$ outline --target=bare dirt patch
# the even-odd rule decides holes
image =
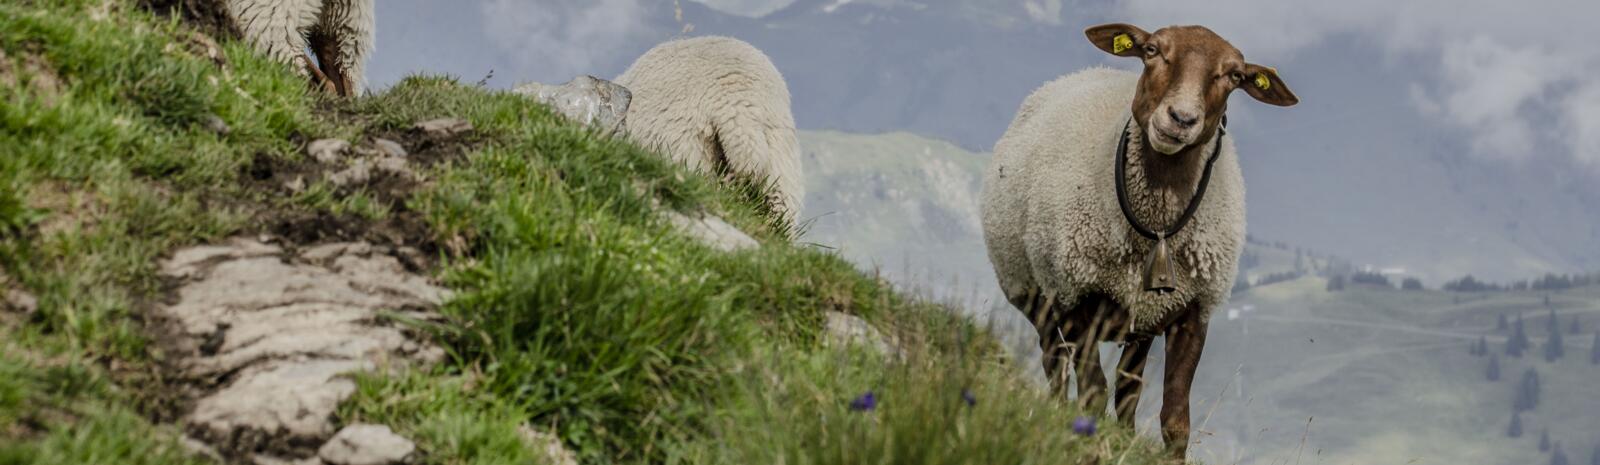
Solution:
[[[307,155],[293,159],[286,159],[264,154],[257,156],[247,168],[246,177],[254,189],[282,197],[294,196],[319,183],[331,185],[336,196],[365,195],[386,207],[387,213],[380,218],[302,209],[267,209],[260,212],[253,224],[259,225],[255,232],[283,238],[287,243],[308,244],[335,241],[359,241],[402,248],[406,266],[413,271],[430,268],[431,257],[437,257],[441,248],[422,214],[412,209],[408,202],[415,193],[429,184],[429,168],[459,160],[482,141],[471,132],[470,126],[443,132],[431,132],[421,129],[383,131],[355,143],[324,139],[303,142]]]

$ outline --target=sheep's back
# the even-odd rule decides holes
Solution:
[[[713,124],[716,112],[730,105],[761,105],[771,107],[773,116],[789,119],[787,127],[793,128],[789,93],[781,75],[765,54],[743,41],[725,37],[699,37],[662,43],[642,55],[615,82],[629,89],[633,96],[624,127],[628,135],[639,144],[663,152],[694,169],[707,170],[713,167]]]

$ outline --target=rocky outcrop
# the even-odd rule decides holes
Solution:
[[[560,85],[551,85],[534,82],[520,84],[512,91],[549,106],[559,114],[577,123],[593,127],[602,134],[613,135],[624,125],[626,114],[632,101],[632,95],[628,88],[606,80],[584,74]]]
[[[440,360],[444,352],[392,322],[397,319],[429,320],[436,317],[432,310],[446,298],[447,291],[430,283],[427,278],[407,271],[392,249],[359,242],[326,244],[298,249],[247,238],[236,238],[224,244],[193,247],[177,251],[161,265],[161,274],[175,285],[168,302],[156,311],[171,327],[170,350],[178,354],[178,374],[197,397],[185,419],[191,435],[210,444],[226,457],[260,462],[315,463],[394,463],[398,462],[329,461],[324,451],[341,447],[325,444],[333,433],[333,410],[357,388],[348,374],[362,371],[403,369]],[[380,439],[388,453],[402,449],[393,436]],[[351,432],[357,439],[374,437],[370,427]]]

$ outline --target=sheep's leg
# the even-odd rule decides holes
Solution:
[[[1074,346],[1064,338],[1061,320],[1061,312],[1056,310],[1053,295],[1045,295],[1036,290],[1030,292],[1023,299],[1026,306],[1023,310],[1035,327],[1038,333],[1044,371],[1048,377],[1052,391],[1063,399],[1067,398],[1068,372],[1065,368],[1069,365],[1069,358]]]
[[[1066,339],[1077,347],[1074,359],[1074,371],[1077,378],[1078,404],[1088,412],[1097,416],[1105,414],[1108,382],[1099,359],[1099,343],[1106,334],[1107,323],[1106,318],[1111,310],[1108,299],[1099,298],[1073,310],[1074,316],[1067,326]]]
[[[313,73],[325,78],[325,87],[334,94],[342,96],[350,96],[351,81],[345,71],[346,67],[343,56],[337,45],[336,39],[323,29],[319,28],[310,35],[310,47],[317,58],[319,67]]]
[[[1164,439],[1168,448],[1177,458],[1182,459],[1186,454],[1190,430],[1190,392],[1195,372],[1198,366],[1206,340],[1207,324],[1202,318],[1200,309],[1191,308],[1172,326],[1166,330],[1166,351],[1164,388],[1162,408],[1160,414]]]
[[[317,56],[323,73],[333,82],[337,94],[343,96],[357,96],[363,91],[364,71],[366,56],[371,52],[374,27],[372,0],[346,0],[342,1],[325,1],[317,25],[311,32],[310,45]]]
[[[1116,405],[1115,409],[1118,421],[1130,427],[1134,425],[1137,408],[1144,383],[1143,374],[1151,344],[1149,339],[1127,341],[1122,351],[1116,374],[1117,378],[1115,391]]]

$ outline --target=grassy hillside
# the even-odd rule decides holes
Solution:
[[[230,40],[217,47],[174,20],[158,19],[120,0],[10,1],[0,10],[0,254],[6,303],[0,317],[0,463],[204,463],[178,446],[183,395],[164,377],[166,358],[146,312],[168,292],[155,274],[155,260],[176,247],[241,235],[271,235],[302,243],[358,239],[419,248],[427,269],[455,291],[442,323],[418,325],[449,350],[447,361],[425,372],[361,378],[359,392],[340,409],[339,422],[380,422],[417,441],[422,463],[528,463],[534,455],[519,439],[520,424],[553,431],[587,463],[1158,463],[1159,446],[1108,424],[1090,439],[1069,434],[1075,413],[1021,382],[984,335],[935,304],[910,299],[826,250],[785,244],[743,192],[727,189],[620,141],[600,138],[519,97],[439,78],[414,77],[378,95],[341,102],[308,93],[302,80]],[[465,141],[412,154],[429,165],[419,183],[300,184],[294,173],[315,163],[304,151],[310,141],[331,136],[353,141],[406,137],[413,122],[440,117],[463,117],[477,129]],[[759,250],[721,254],[680,235],[658,218],[661,209],[705,210],[722,216],[765,243]],[[827,310],[859,315],[894,337],[906,355],[902,360],[822,344],[822,322]],[[869,391],[879,400],[874,410],[852,411],[851,400]]]

